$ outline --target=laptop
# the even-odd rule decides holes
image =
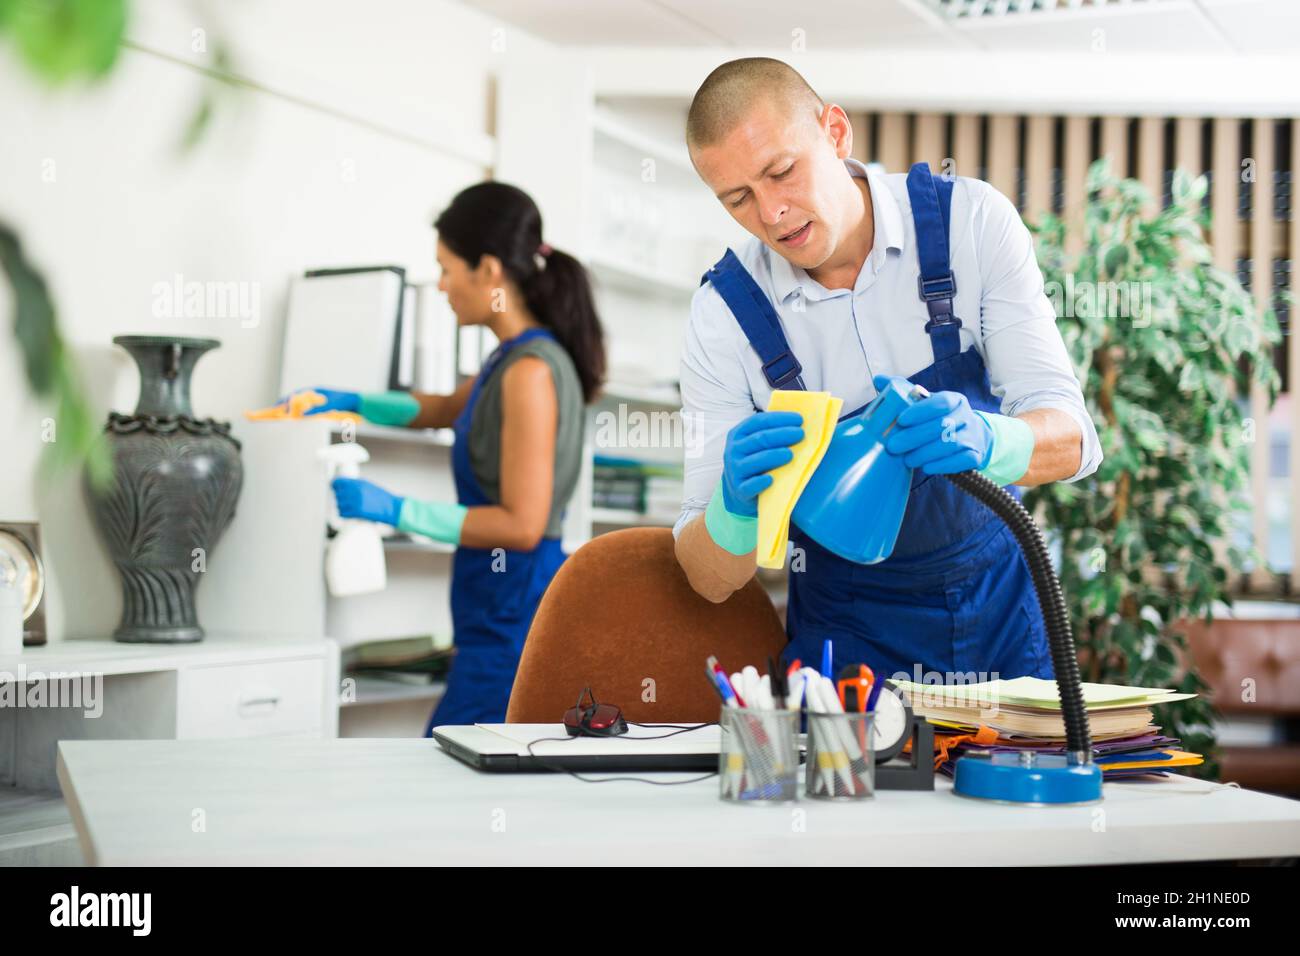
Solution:
[[[435,726],[432,736],[446,752],[478,770],[492,772],[567,771],[583,772],[626,771],[684,771],[717,770],[720,747],[720,730],[717,724],[682,724],[669,727],[630,725],[628,734],[615,737],[568,737],[561,723],[545,724],[491,724]],[[677,727],[695,727],[681,732]]]

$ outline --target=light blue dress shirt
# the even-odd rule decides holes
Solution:
[[[844,160],[851,175],[868,179],[874,214],[874,243],[852,289],[827,289],[753,236],[736,254],[773,303],[808,390],[827,391],[842,399],[845,415],[874,398],[873,375],[910,376],[935,362],[930,339],[924,328],[929,313],[917,293],[919,266],[905,174],[886,174],[852,159]],[[952,195],[950,258],[957,285],[955,313],[962,321],[961,348],[977,348],[985,363],[1003,414],[1015,416],[1033,409],[1057,408],[1073,416],[1082,430],[1081,466],[1070,482],[1094,473],[1102,458],[1100,443],[1044,288],[1031,237],[1013,204],[985,181],[956,176]],[[680,370],[685,442],[683,507],[673,535],[704,510],[720,476],[726,433],[737,423],[767,405],[771,393],[757,356],[729,308],[711,284],[703,285],[693,297]]]

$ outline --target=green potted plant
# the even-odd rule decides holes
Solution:
[[[1180,621],[1211,618],[1215,602],[1231,603],[1230,575],[1263,560],[1241,533],[1248,508],[1249,448],[1257,428],[1242,407],[1253,381],[1264,387],[1271,403],[1279,385],[1271,350],[1280,337],[1273,312],[1261,314],[1235,277],[1213,266],[1204,233],[1209,224],[1203,203],[1207,179],[1174,173],[1171,206],[1157,212],[1141,183],[1114,177],[1104,159],[1089,168],[1086,207],[1077,225],[1048,214],[1035,226],[1040,266],[1106,456],[1096,474],[1077,483],[1047,485],[1029,492],[1025,504],[1040,514],[1062,548],[1061,581],[1069,601],[1085,680],[1202,691],[1207,687],[1192,667]],[[1206,774],[1216,774],[1211,704],[1200,697],[1166,706],[1156,721],[1191,750],[1207,754]]]

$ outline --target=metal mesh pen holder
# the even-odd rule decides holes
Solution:
[[[798,745],[799,711],[723,707],[720,718],[721,738],[719,765],[720,795],[723,800],[738,802],[783,802],[796,800],[799,763]]]
[[[809,713],[807,717],[807,755],[805,765],[805,796],[814,799],[843,800],[867,799],[874,796],[874,780],[875,766],[872,727],[873,714],[869,712],[831,713]]]

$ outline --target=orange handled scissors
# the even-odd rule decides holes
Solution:
[[[837,688],[841,705],[846,713],[861,712],[866,710],[871,690],[874,684],[874,674],[871,668],[865,664],[847,665],[840,671]]]

